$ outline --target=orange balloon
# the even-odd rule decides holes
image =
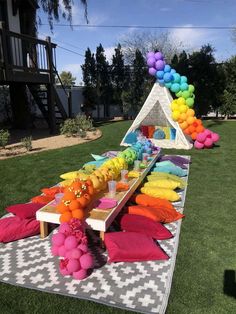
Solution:
[[[189,125],[193,124],[195,120],[194,118],[195,117],[189,116],[186,121],[187,121],[188,125]]]
[[[72,216],[71,212],[69,211],[64,212],[62,215],[61,213],[60,219],[59,219],[61,223],[65,222],[69,222],[71,220]]]
[[[81,188],[82,182],[78,180],[74,182],[73,182],[70,187],[71,189],[75,191],[76,190],[82,189]]]
[[[69,209],[72,211],[78,209],[80,207],[78,201],[76,200],[72,200],[70,204],[69,205]]]
[[[202,125],[202,120],[201,119],[197,119],[194,121],[198,123],[198,125]]]
[[[84,211],[82,209],[78,209],[73,211],[72,212],[72,217],[75,218],[80,219],[80,220],[84,219]]]
[[[181,123],[180,126],[182,130],[186,129],[188,126],[187,122],[185,121]]]
[[[187,117],[186,113],[182,113],[181,112],[180,117],[179,119],[183,121],[183,122],[186,121]]]
[[[63,199],[65,201],[70,201],[76,199],[75,193],[68,191],[67,190],[64,194]]]
[[[198,125],[196,128],[196,132],[198,133],[202,133],[205,129],[202,125]]]
[[[194,140],[196,140],[197,136],[197,132],[194,132],[191,134],[191,138]]]
[[[195,132],[195,127],[192,125],[191,124],[188,128],[190,133],[191,134]]]
[[[61,214],[67,211],[68,211],[68,206],[67,206],[62,202],[56,206],[56,208],[57,212],[61,213]]]
[[[186,113],[186,114],[189,118],[190,116],[194,117],[195,113],[196,112],[192,109],[188,109]]]
[[[184,133],[188,135],[190,135],[189,127],[188,126],[185,130],[184,128]]]

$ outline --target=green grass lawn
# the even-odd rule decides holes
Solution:
[[[179,153],[191,155],[192,159],[188,188],[184,212],[186,216],[182,224],[179,247],[167,312],[184,314],[195,313],[236,313],[236,301],[234,297],[236,289],[235,277],[236,265],[236,172],[236,121],[216,122],[208,121],[205,125],[222,135],[218,146],[212,150],[198,151],[194,149],[188,151],[166,150],[166,152],[175,154]],[[119,143],[130,124],[129,120],[122,122],[108,123],[101,126],[103,137],[93,142],[66,148],[0,161],[1,186],[0,191],[0,215],[4,214],[4,209],[7,205],[27,201],[32,197],[39,194],[40,188],[54,185],[59,179],[59,175],[64,172],[79,169],[86,161],[90,160],[90,153],[98,154],[108,150],[119,149]],[[0,313],[111,313],[134,313],[105,306],[92,302],[51,294],[35,291],[5,284],[0,284]]]

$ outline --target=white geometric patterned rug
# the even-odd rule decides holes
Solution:
[[[106,263],[107,255],[98,245],[99,240],[94,233],[90,231],[88,235],[91,246],[91,250],[94,255],[95,261],[95,268],[88,278],[82,281],[75,280],[70,277],[62,277],[59,273],[59,258],[52,256],[50,251],[51,245],[50,240],[51,236],[44,239],[36,236],[6,244],[0,243],[0,281],[7,283],[41,291],[65,295],[82,299],[90,300],[112,306],[142,313],[165,313],[168,301],[175,264],[181,224],[181,219],[179,221],[164,225],[171,231],[174,236],[171,240],[158,241],[161,246],[170,257],[168,261],[158,261],[127,263],[114,263],[110,264]]]

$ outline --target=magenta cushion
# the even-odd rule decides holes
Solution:
[[[34,203],[27,203],[25,204],[18,204],[12,205],[8,207],[5,209],[6,211],[15,215],[20,218],[24,219],[29,218],[34,218],[36,214],[37,210],[38,210],[44,206],[44,204]]]
[[[169,259],[168,255],[154,242],[152,238],[144,234],[133,232],[113,232],[109,233],[105,233],[105,243],[108,253],[109,258],[108,262],[131,262],[142,261],[161,260],[165,260]]]
[[[40,233],[40,222],[34,219],[20,219],[19,217],[15,216],[13,217],[9,217],[0,219],[0,242],[4,242],[4,243],[13,241],[36,235]]]
[[[144,234],[153,238],[157,240],[163,240],[168,239],[173,237],[172,233],[165,227],[159,222],[157,222],[147,217],[139,215],[130,214],[126,214],[122,217],[121,222],[121,229],[125,231],[136,232]]]

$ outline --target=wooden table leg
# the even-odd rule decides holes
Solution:
[[[100,231],[100,236],[101,244],[102,248],[105,248],[104,239],[105,232],[104,231]]]
[[[48,222],[40,221],[40,234],[41,238],[44,238],[48,236]]]

